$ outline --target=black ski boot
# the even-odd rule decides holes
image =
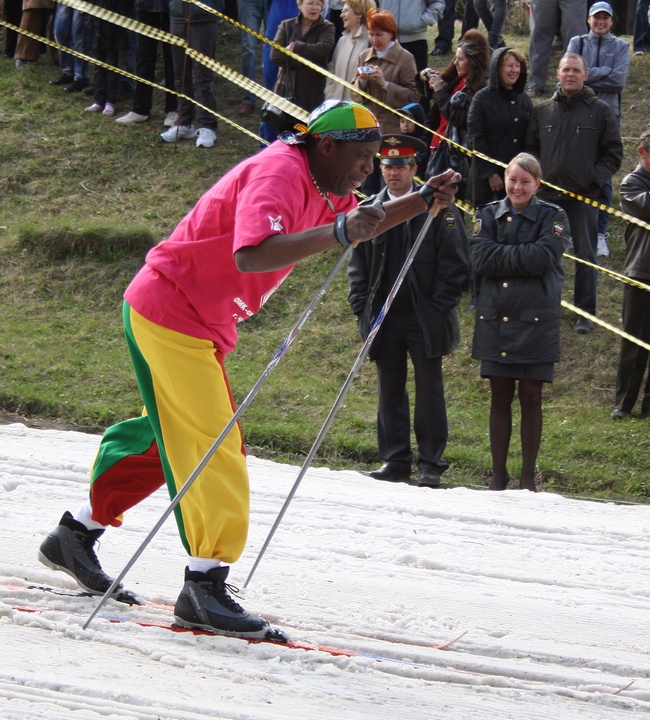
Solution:
[[[219,566],[205,573],[191,571],[185,568],[185,584],[177,600],[174,612],[176,623],[182,627],[199,629],[224,635],[245,638],[287,642],[287,638],[280,631],[275,629],[263,618],[249,614],[231,597],[230,592],[237,593],[238,589],[226,583],[229,567]]]
[[[62,517],[59,524],[47,537],[40,546],[38,557],[41,563],[54,570],[60,570],[73,577],[84,590],[93,594],[102,595],[108,590],[113,581],[102,569],[93,548],[96,541],[103,534],[104,530],[89,530],[81,523],[75,520],[70,512],[66,511]],[[114,591],[117,596],[122,590],[121,583]]]

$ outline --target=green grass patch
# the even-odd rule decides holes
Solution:
[[[124,342],[120,308],[124,290],[140,266],[148,247],[167,236],[206,189],[238,161],[257,150],[257,142],[224,121],[219,123],[217,144],[211,149],[197,149],[191,141],[168,146],[159,139],[165,110],[158,92],[150,121],[134,127],[122,127],[112,120],[83,112],[87,96],[68,96],[47,82],[58,73],[47,59],[16,72],[10,60],[0,59],[0,406],[5,412],[94,431],[140,412],[141,402]],[[565,309],[562,333],[563,352],[554,384],[545,388],[545,423],[537,473],[544,489],[578,496],[647,502],[650,496],[650,421],[631,417],[617,423],[611,420],[619,338],[601,328],[585,338],[573,333],[574,317]],[[347,280],[343,271],[242,419],[250,451],[283,461],[302,462],[336,398],[361,347],[347,301]],[[479,378],[479,363],[470,357],[474,318],[466,297],[459,308],[462,336],[460,347],[444,361],[450,432],[447,454],[450,481],[473,487],[484,487],[490,471],[488,416],[490,399],[488,382]],[[257,316],[239,326],[240,342],[226,362],[237,402],[245,397],[323,281],[339,254],[334,250],[301,263]],[[318,453],[316,464],[363,470],[376,466],[376,381],[374,365],[365,362]],[[650,55],[632,58],[628,88],[623,96],[624,165],[614,180],[615,193],[621,177],[636,166],[636,138],[648,125],[647,77],[650,70]],[[242,92],[225,80],[215,80],[219,113],[254,132],[259,118],[237,114]],[[619,328],[622,285],[602,275],[599,290],[599,317]],[[224,26],[217,53],[220,61],[236,69],[240,64],[238,32]],[[614,219],[610,225],[611,256],[602,265],[620,272],[624,257],[623,222]],[[515,401],[510,473],[515,477],[521,464],[518,409]],[[572,265],[568,260],[564,299],[572,301]],[[527,38],[509,35],[507,42],[527,51]],[[130,101],[122,101],[117,112],[129,111]],[[431,58],[440,69],[450,60]]]

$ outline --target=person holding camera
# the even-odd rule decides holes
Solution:
[[[428,175],[433,174],[433,164],[437,164],[436,153],[441,146],[441,141],[446,137],[458,144],[466,145],[467,121],[471,101],[475,94],[487,84],[490,53],[488,43],[485,37],[480,31],[471,29],[464,34],[456,51],[453,61],[441,72],[426,68],[420,75],[426,86],[433,95],[433,104],[427,119],[427,125],[433,132],[430,144],[432,157]],[[445,158],[443,164],[447,165],[450,158]],[[458,197],[463,195],[462,185]],[[466,169],[462,176],[467,179]]]
[[[367,13],[367,26],[371,47],[361,53],[353,82],[356,87],[392,108],[398,109],[409,103],[419,101],[420,95],[416,85],[417,70],[413,55],[401,47],[397,39],[397,28],[391,12],[371,9]],[[399,117],[392,112],[356,93],[352,93],[352,100],[363,104],[378,118],[382,134],[400,133]]]

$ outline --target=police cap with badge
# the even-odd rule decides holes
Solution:
[[[399,134],[382,135],[382,141],[380,149],[380,160],[381,164],[386,166],[395,165],[405,165],[414,160],[415,162],[417,154],[427,150],[426,144],[421,140],[414,136]]]

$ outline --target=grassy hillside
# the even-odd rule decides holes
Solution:
[[[122,337],[120,306],[122,291],[141,263],[147,246],[165,237],[208,187],[238,160],[257,150],[255,141],[222,121],[214,149],[198,149],[190,142],[167,146],[159,138],[163,113],[159,96],[150,122],[136,127],[120,127],[114,120],[83,113],[88,97],[67,94],[47,83],[58,71],[47,59],[16,72],[10,60],[0,58],[0,409],[32,420],[38,418],[90,430],[100,430],[110,423],[140,412],[140,401]],[[574,317],[564,311],[563,354],[554,385],[545,389],[545,425],[538,472],[543,488],[574,494],[645,501],[650,498],[649,421],[632,418],[616,423],[610,420],[618,347],[617,337],[601,329],[584,338],[573,334]],[[343,272],[243,419],[244,431],[251,451],[298,462],[308,451],[359,351],[359,339],[346,301],[347,285]],[[450,424],[448,455],[451,481],[472,486],[484,486],[490,467],[487,420],[490,392],[470,354],[473,319],[465,297],[460,309],[463,339],[458,350],[444,361]],[[227,362],[236,399],[244,398],[334,263],[336,250],[301,264],[258,316],[240,326],[240,344]],[[368,362],[355,382],[322,447],[318,462],[366,470],[377,464],[375,436],[375,371]],[[650,55],[633,58],[628,90],[624,96],[625,162],[616,180],[635,166],[635,140],[650,118],[646,89]],[[239,116],[240,91],[224,80],[216,79],[219,113],[255,132],[258,118]],[[601,277],[599,310],[602,318],[618,327],[622,292],[620,283]],[[238,33],[224,26],[217,58],[235,68],[239,66]],[[615,221],[610,226],[612,255],[603,265],[620,271],[623,257],[622,223]],[[572,265],[567,261],[566,300],[572,300]],[[514,433],[511,474],[517,474],[518,439]],[[508,38],[525,51],[525,37]],[[128,100],[117,109],[130,110]]]

